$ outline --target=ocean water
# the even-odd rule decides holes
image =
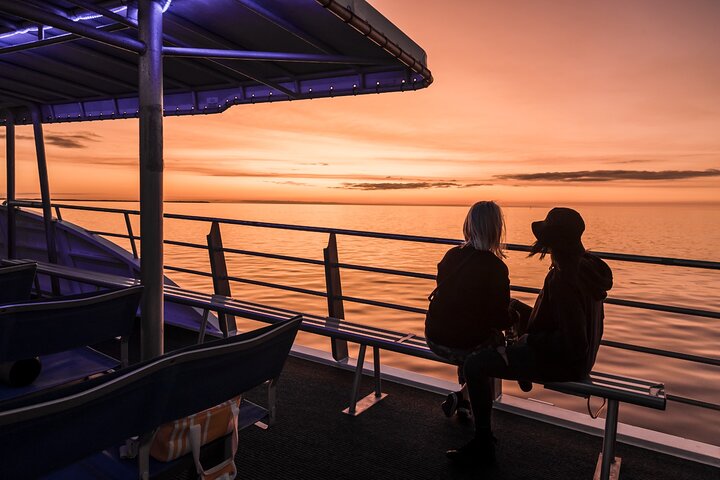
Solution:
[[[586,220],[585,245],[589,250],[704,260],[720,261],[720,205],[612,206],[576,206]],[[465,207],[277,204],[167,203],[165,212],[298,225],[317,226],[460,239]],[[720,327],[719,320],[606,305],[605,339],[719,359]],[[614,285],[610,297],[720,311],[720,271],[608,261],[614,273]],[[602,346],[595,369],[664,382],[669,394],[720,404],[720,368]],[[449,246],[345,236],[337,236],[340,262],[434,274],[437,263]],[[713,444],[719,444],[720,412],[669,402],[665,413],[624,405],[620,409],[620,421]],[[253,227],[222,225],[224,247],[322,260],[329,235]],[[434,288],[433,281],[347,270],[341,270],[343,295],[426,308],[428,293]],[[228,271],[233,276],[320,291],[325,291],[324,267],[227,253]],[[236,297],[324,315],[327,307],[325,298],[234,282],[231,293]],[[422,335],[424,316],[417,314],[345,302],[346,319]],[[530,222],[543,219],[549,207],[508,207],[504,207],[508,243],[529,244],[532,240]],[[549,264],[520,252],[508,252],[507,262],[512,285],[540,287]],[[89,228],[125,233],[124,218],[112,214],[63,210],[63,218]],[[383,353],[383,363],[446,379],[455,379],[454,368],[405,356]],[[205,245],[209,223],[165,220],[165,238]],[[505,382],[503,391],[517,396],[528,397],[581,412],[587,411],[586,401],[536,388],[526,395],[512,382]],[[166,264],[210,272],[206,251],[166,245]],[[209,291],[213,288],[209,278],[167,271],[168,275],[185,288]],[[314,348],[329,349],[329,340],[304,333],[299,341]],[[138,208],[136,203],[93,203],[116,208]],[[532,304],[533,295],[515,294],[517,298]],[[129,250],[127,241],[109,238]],[[252,323],[239,321],[239,328],[252,328]],[[139,231],[138,221],[134,220],[135,234]]]

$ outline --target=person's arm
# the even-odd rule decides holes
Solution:
[[[527,338],[527,343],[537,348],[574,359],[584,358],[588,349],[588,342],[586,328],[587,318],[582,303],[581,293],[577,289],[565,284],[560,284],[552,291],[551,308],[550,314],[554,317],[557,328],[552,331],[531,333]]]
[[[511,301],[510,294],[510,282],[507,268],[503,263],[503,267],[496,273],[495,286],[484,293],[489,300],[488,316],[491,320],[491,327],[500,330],[508,329],[515,321],[515,316],[509,307]]]

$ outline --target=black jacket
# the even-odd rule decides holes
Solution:
[[[546,277],[543,288],[537,299],[529,321],[527,342],[535,351],[540,370],[582,378],[590,371],[595,361],[603,331],[604,310],[603,301],[612,285],[612,273],[608,265],[600,259],[589,253],[585,253],[576,268],[568,268],[564,271],[553,267]]]
[[[492,330],[507,328],[511,323],[508,307],[510,296],[508,270],[504,262],[491,252],[475,250],[472,246],[450,248],[438,265],[437,281],[439,286],[435,299],[431,302],[425,324],[425,334],[432,342],[452,348],[465,349],[474,348],[489,338]],[[459,269],[462,262],[466,262]]]

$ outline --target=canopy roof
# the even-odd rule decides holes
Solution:
[[[216,113],[238,104],[408,90],[423,88],[433,82],[424,51],[364,0],[162,0],[166,9],[163,16],[164,98],[164,115],[184,115]],[[14,113],[16,124],[31,123],[28,106],[39,106],[43,123],[138,117],[138,53],[145,45],[137,39],[137,0],[0,0],[0,126],[10,110]]]

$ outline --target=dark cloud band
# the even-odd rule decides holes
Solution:
[[[585,171],[563,172],[548,172],[524,174],[516,174],[498,175],[494,177],[503,180],[536,181],[573,182],[605,182],[623,180],[660,181],[661,180],[676,180],[696,178],[720,176],[720,169],[708,169],[703,171],[681,170],[647,171],[621,170],[607,170]]]

